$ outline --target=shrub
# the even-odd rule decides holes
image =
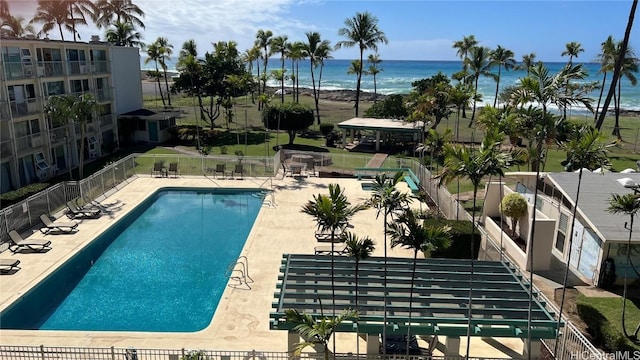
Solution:
[[[282,103],[284,104],[271,105],[263,109],[262,118],[264,124],[267,129],[277,129],[287,131],[289,136],[289,145],[292,145],[298,131],[305,130],[314,123],[313,110],[309,107],[303,104],[289,103]]]
[[[404,103],[404,99],[402,95],[394,94],[396,95],[391,95],[385,99],[374,104],[365,112],[365,116],[369,117],[378,118],[403,118],[409,115],[406,107]]]
[[[321,132],[323,136],[327,137],[333,130],[334,128],[334,124],[330,123],[321,123],[319,126],[320,132]]]
[[[0,202],[2,202],[2,208],[7,207],[18,202],[27,198],[49,187],[49,183],[33,183],[12,191],[0,195]]]
[[[431,255],[432,258],[444,258],[465,259],[469,259],[472,257],[470,249],[470,245],[472,229],[472,225],[470,221],[461,221],[433,218],[425,219],[424,226],[433,226],[437,227],[448,226],[451,228],[450,232],[452,241],[450,247],[446,249],[441,249],[434,251]],[[475,230],[474,239],[474,258],[477,258],[481,241],[481,236],[479,232]]]
[[[520,194],[515,192],[507,195],[503,198],[500,204],[500,210],[502,214],[506,216],[511,218],[512,227],[511,225],[512,234],[515,235],[516,233],[516,229],[519,219],[527,214],[528,204],[526,198]]]

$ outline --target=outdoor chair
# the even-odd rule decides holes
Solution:
[[[317,241],[322,242],[331,242],[331,232],[330,230],[326,230],[324,231],[320,229],[318,229],[315,233],[315,237]],[[344,240],[342,237],[344,230],[345,229],[338,229],[335,231],[334,238],[334,242],[343,242]]]
[[[11,244],[9,246],[9,250],[15,253],[19,250],[24,250],[25,248],[35,252],[42,252],[50,249],[51,240],[37,239],[25,240],[14,230],[9,231],[9,236]]]
[[[225,164],[216,164],[216,167],[214,171],[214,177],[215,177],[219,174],[221,174],[223,179],[225,176],[226,167]]]
[[[168,174],[169,174],[173,173],[176,178],[178,175],[178,163],[173,162],[175,163],[169,163]]]
[[[315,255],[342,255],[347,253],[347,248],[346,244],[342,244],[338,245],[334,245],[332,250],[332,246],[329,245],[317,246],[314,249]]]
[[[292,171],[292,170],[289,166],[288,168],[285,162],[283,162],[281,163],[283,170],[283,178],[287,176],[288,173],[290,175],[288,176],[293,176]]]
[[[66,203],[68,208],[67,215],[70,219],[81,218],[96,218],[100,215],[101,211],[100,209],[87,209],[79,207],[72,199]]]
[[[163,177],[167,176],[167,169],[163,166],[163,162],[155,162],[152,171],[152,176],[158,174]]]
[[[233,173],[234,178],[237,175],[235,174],[240,174],[240,179],[244,178],[243,177],[243,165],[241,164],[236,164]]]
[[[14,259],[0,259],[0,272],[5,272],[3,273],[9,272],[13,270],[19,270],[20,268],[18,265],[20,264],[20,260]]]
[[[77,230],[79,223],[74,222],[58,223],[53,223],[49,217],[45,214],[41,214],[40,219],[45,227],[40,228],[40,230],[43,234],[47,234],[51,232],[60,233],[71,233]]]

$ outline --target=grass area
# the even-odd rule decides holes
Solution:
[[[622,298],[616,297],[587,297],[583,295],[580,295],[577,300],[578,303],[583,303],[589,305],[597,310],[602,316],[608,320],[610,324],[623,335],[621,320],[622,302]],[[640,299],[627,300],[626,307],[626,315],[625,319],[627,330],[627,332],[632,334],[640,323],[640,307],[639,309]],[[640,345],[634,344],[628,339],[626,345],[640,351]]]

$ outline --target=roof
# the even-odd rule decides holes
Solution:
[[[423,123],[419,121],[414,123],[406,122],[402,120],[394,119],[363,118],[362,118],[357,117],[344,121],[337,124],[338,128],[348,129],[371,130],[376,130],[400,132],[418,132],[422,131]]]
[[[331,313],[333,297],[335,301],[336,313],[356,308],[355,295],[355,262],[353,258],[335,255],[333,268],[335,297],[332,296],[332,257],[324,255],[296,255],[284,254],[270,324],[270,329],[292,330],[296,325],[286,321],[285,313],[289,309],[296,309],[315,317]],[[470,273],[471,260],[451,259],[423,259],[417,259],[412,306],[411,333],[419,335],[463,336],[467,334]],[[501,262],[475,261],[472,292],[472,336],[507,337],[527,338],[529,296],[528,287],[509,265]],[[387,292],[387,309],[388,331],[406,333],[407,329],[412,269],[412,259],[402,258],[387,258],[386,283],[383,257],[372,257],[359,261],[358,302],[359,323],[358,331],[364,333],[382,333],[384,314],[384,288]],[[533,337],[546,339],[555,338],[557,323],[552,316],[537,299],[535,295],[532,303]],[[349,320],[342,323],[337,331],[356,332],[354,321]]]
[[[623,194],[634,193],[632,189],[623,187],[617,180],[624,178],[631,178],[635,183],[640,184],[640,173],[615,173],[609,172],[602,174],[593,173],[584,171],[582,177],[578,205],[578,209],[595,228],[597,232],[604,236],[604,241],[628,241],[629,231],[623,227],[629,216],[622,214],[612,214],[607,211],[608,203],[613,193]],[[578,173],[568,172],[566,173],[551,173],[547,176],[573,205],[575,201],[578,182]],[[640,237],[634,237],[632,241],[640,243]]]
[[[151,110],[142,108],[143,109],[139,109],[125,113],[119,115],[119,117],[124,118],[136,118],[154,120],[161,120],[173,117],[176,117],[179,113],[173,111],[169,111],[155,112]]]

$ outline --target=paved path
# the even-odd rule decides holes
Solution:
[[[366,167],[371,168],[380,168],[388,156],[388,154],[380,153],[376,153],[366,166]]]

